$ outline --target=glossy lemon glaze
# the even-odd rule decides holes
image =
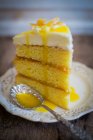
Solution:
[[[71,86],[70,98],[70,102],[74,102],[78,101],[80,97],[79,96],[76,92],[74,88],[72,87]]]
[[[61,27],[53,28],[49,31],[54,32],[62,32],[60,33],[64,32],[62,33],[68,33],[70,31],[68,27],[66,26],[59,26]]]
[[[38,107],[34,109],[37,111],[40,112],[47,112],[47,110],[40,106],[41,104],[41,102],[36,98],[38,97],[36,97],[31,94],[22,93],[18,93],[16,96],[17,99],[20,104],[26,108],[31,108]],[[70,102],[74,102],[78,101],[80,97],[79,96],[76,92],[74,88],[72,87],[71,86],[70,100]],[[53,110],[57,107],[56,105],[46,100],[45,100],[43,104],[47,105],[47,106]]]
[[[47,42],[46,34],[46,30],[45,29],[42,33],[41,31],[42,40],[44,45],[43,54],[43,58],[44,62],[47,62],[48,60],[48,55]],[[48,75],[47,70],[46,68],[43,72],[45,82],[46,80],[47,82],[47,77]],[[46,95],[48,92],[47,86],[46,85],[44,91]],[[41,109],[42,111],[42,108]]]
[[[54,104],[46,100],[45,100],[43,104],[47,106],[51,109],[54,110],[57,106]],[[36,111],[41,112],[47,112],[47,110],[42,107],[37,107],[39,108],[35,108]]]
[[[29,45],[29,35],[28,31],[25,35],[26,40],[26,44]]]
[[[69,27],[62,22],[60,22],[59,18],[55,18],[51,20],[47,22],[46,23],[44,19],[38,19],[37,23],[36,24],[32,24],[33,29],[37,29],[38,28],[40,32],[41,33],[45,31],[48,32],[56,32],[65,33],[69,33],[70,32]]]
[[[17,100],[20,104],[21,105],[26,108],[31,108],[39,106],[41,103],[38,99],[38,98],[31,94],[22,93],[18,93],[16,96]]]

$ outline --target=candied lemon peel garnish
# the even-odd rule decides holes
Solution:
[[[60,23],[62,26],[62,22],[58,22],[61,20],[57,17],[55,18],[54,18],[51,20],[47,22],[46,21],[46,20],[41,18],[37,20],[36,24],[30,24],[33,26],[46,26],[44,25],[51,26],[56,25]]]
[[[32,30],[34,31],[47,32],[47,31],[54,32],[61,32],[68,33],[70,31],[68,27],[69,26],[67,26],[62,22],[61,22],[59,17],[57,17],[52,19],[48,21],[46,21],[46,20],[41,18],[37,20],[38,21],[34,24],[30,24],[32,25]]]

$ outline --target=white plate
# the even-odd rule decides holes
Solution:
[[[72,68],[71,79],[71,85],[75,88],[77,92],[80,96],[80,100],[79,100],[76,102],[71,104],[71,109],[69,110],[65,110],[56,106],[56,108],[54,110],[58,113],[63,117],[68,120],[73,120],[78,118],[92,111],[93,111],[93,70],[89,68],[84,65],[77,62],[73,62]],[[14,68],[10,68],[1,78],[0,76],[0,103],[6,110],[12,114],[19,116],[32,121],[47,122],[52,123],[50,122],[55,122],[57,121],[51,113],[47,112],[42,112],[38,111],[31,109],[33,110],[24,110],[20,108],[19,108],[12,104],[9,100],[9,93],[10,87],[14,84],[16,72]]]

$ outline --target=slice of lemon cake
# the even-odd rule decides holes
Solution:
[[[16,77],[16,82],[17,84],[22,83],[29,85],[35,89],[41,94],[42,94],[44,98],[50,101],[59,106],[67,109],[69,108],[70,98],[70,78],[71,66],[73,50],[72,39],[71,33],[69,27],[59,20],[59,18],[55,18],[47,22],[43,19],[39,19],[36,23],[37,24],[32,24],[32,29],[29,31],[27,31],[15,36],[13,39],[14,43],[16,46],[16,58],[14,62],[15,64],[16,69],[18,73]]]

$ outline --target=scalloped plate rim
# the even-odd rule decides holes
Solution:
[[[7,104],[4,104],[1,100],[0,98],[0,104],[9,112],[14,115],[19,116],[26,119],[31,121],[38,122],[51,123],[57,122],[57,121],[53,116],[53,119],[49,121],[50,120],[47,121],[43,121],[45,120],[41,121],[43,120],[32,120],[29,118],[27,118],[19,114],[17,113],[19,112],[14,112],[10,110],[12,109],[8,109],[10,108],[5,105]],[[84,115],[93,111],[93,108],[91,108],[87,110],[83,112],[81,112],[80,115],[79,113],[77,117],[75,117],[77,116],[73,117],[73,119],[67,119],[70,120],[74,120],[79,118]],[[74,64],[76,64],[81,65],[87,69],[91,70],[93,73],[93,70],[90,68],[89,68],[83,64],[82,64],[78,62],[74,62]],[[0,81],[3,81],[1,79],[5,78],[4,77],[4,75],[5,77],[10,69],[14,69],[15,68],[11,68],[7,70],[5,74],[0,77]],[[10,102],[8,101],[7,100],[3,95],[2,95],[0,95],[1,96],[6,100],[6,102]],[[36,111],[35,110],[35,112],[36,112]],[[50,114],[50,113],[49,112],[49,114]]]

